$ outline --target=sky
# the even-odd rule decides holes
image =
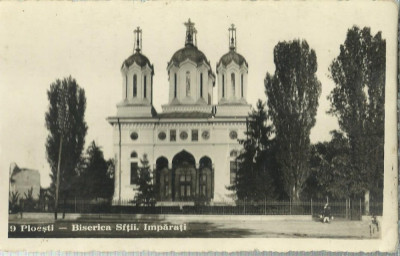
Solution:
[[[329,77],[328,66],[339,53],[339,46],[344,42],[347,30],[354,25],[371,27],[372,33],[383,32],[383,38],[388,38],[388,24],[393,22],[393,13],[388,11],[397,8],[393,2],[387,1],[377,5],[375,1],[355,2],[312,1],[284,2],[269,1],[249,2],[238,1],[230,2],[215,1],[193,2],[141,2],[135,1],[113,2],[0,2],[0,9],[0,159],[2,175],[9,171],[10,162],[15,162],[21,167],[39,170],[41,174],[41,185],[46,188],[50,183],[49,175],[50,169],[46,159],[45,143],[48,132],[45,127],[45,113],[48,108],[47,91],[51,83],[58,79],[71,75],[86,92],[87,102],[85,117],[89,128],[86,138],[86,147],[93,140],[102,147],[106,158],[112,157],[112,129],[105,119],[116,114],[116,104],[122,100],[122,79],[120,68],[123,61],[133,53],[134,29],[139,25],[143,31],[143,43],[142,52],[150,59],[155,69],[153,85],[154,105],[157,111],[161,111],[161,105],[168,103],[168,86],[167,63],[175,52],[184,46],[185,34],[184,22],[191,18],[197,30],[197,45],[210,62],[215,73],[217,60],[228,51],[228,28],[233,22],[237,28],[237,51],[245,57],[249,65],[248,80],[248,102],[254,105],[259,98],[265,101],[264,80],[267,72],[273,73],[275,69],[273,61],[273,48],[280,41],[287,41],[304,38],[316,52],[318,64],[317,76],[322,85],[316,124],[311,131],[311,142],[330,141],[329,131],[339,128],[336,118],[325,113],[329,108],[327,96],[335,85]],[[214,100],[217,95],[217,83],[214,92]]]

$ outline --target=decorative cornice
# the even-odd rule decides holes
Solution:
[[[152,123],[139,123],[133,122],[135,123],[123,123],[121,124],[121,128],[126,128],[130,129],[135,128],[151,128],[155,127],[156,124]]]
[[[179,122],[155,120],[157,122],[142,122],[132,121],[128,123],[125,122],[121,122],[121,128],[147,128],[159,130],[161,129],[178,128],[192,128],[196,127],[201,128],[210,128],[215,127],[213,128],[224,127],[242,127],[246,125],[246,119],[240,120],[227,120],[221,119],[219,120],[204,120],[200,122],[198,121],[195,122],[191,121],[183,122]],[[117,122],[111,122],[115,129],[119,126]]]
[[[212,106],[211,105],[197,104],[188,104],[182,105],[184,104],[180,105],[162,105],[162,108],[163,112],[167,113],[168,112],[200,112],[211,113]]]

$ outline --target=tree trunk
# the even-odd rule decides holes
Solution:
[[[64,191],[63,196],[63,210],[62,219],[65,219],[65,215],[66,201],[66,194]]]
[[[55,212],[54,214],[55,220],[57,220],[58,206],[59,193],[60,179],[60,170],[61,160],[61,156],[62,146],[63,138],[61,135],[60,142],[59,150],[58,161],[57,170],[56,185],[55,206],[54,208]]]
[[[300,190],[295,184],[293,187],[291,198],[292,198],[292,202],[296,203],[300,201]]]
[[[365,211],[365,215],[368,215],[366,216],[370,215],[370,191],[368,190],[366,190],[364,196],[364,203]]]

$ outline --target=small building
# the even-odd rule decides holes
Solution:
[[[237,140],[245,137],[247,115],[252,110],[246,99],[247,91],[248,62],[236,50],[236,29],[233,25],[229,30],[228,52],[222,55],[216,66],[217,76],[213,71],[210,62],[197,45],[197,31],[190,19],[186,24],[185,45],[173,54],[167,65],[169,97],[168,103],[162,106],[162,113],[157,113],[153,106],[153,89],[157,89],[153,84],[154,68],[149,59],[141,52],[142,40],[140,27],[135,32],[134,53],[124,61],[121,68],[122,80],[122,100],[117,105],[117,115],[107,119],[113,128],[113,147],[117,163],[115,175],[115,183],[114,202],[133,199],[137,191],[138,169],[142,158],[145,153],[153,173],[154,182],[158,192],[157,202],[166,204],[186,202],[193,202],[197,197],[205,198],[211,202],[222,202],[232,200],[232,192],[227,188],[234,183],[237,168],[236,157],[242,148]],[[213,104],[213,90],[217,83],[217,105]]]
[[[35,200],[39,200],[40,194],[40,175],[39,171],[25,168],[19,168],[15,163],[11,163],[10,167],[9,190],[9,195],[10,197],[14,194],[18,193],[19,197],[19,200],[24,199],[29,196],[29,193],[32,193],[32,198]],[[32,190],[32,192],[29,191]]]

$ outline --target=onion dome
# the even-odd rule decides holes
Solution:
[[[248,67],[248,64],[246,60],[242,55],[237,53],[236,50],[236,29],[234,25],[232,24],[230,29],[229,27],[229,35],[230,33],[229,40],[229,52],[223,55],[220,59],[217,65],[218,66],[222,65],[225,66],[229,65],[232,61],[241,66],[244,64]]]
[[[239,54],[234,50],[230,50],[230,51],[221,57],[218,63],[218,66],[222,64],[222,65],[226,66],[230,64],[232,61],[239,65],[240,67],[243,63],[244,64],[247,66],[248,66],[247,62],[243,56]]]
[[[174,53],[168,65],[173,64],[179,66],[179,64],[188,59],[192,61],[197,64],[201,64],[203,62],[209,63],[204,53],[199,50],[196,46],[190,44],[188,45]]]
[[[187,28],[186,35],[185,43],[185,47],[175,52],[170,61],[168,64],[169,67],[172,64],[179,66],[180,64],[188,59],[192,61],[198,65],[204,62],[208,64],[209,65],[210,64],[206,57],[204,53],[197,48],[197,31],[194,26],[194,22],[193,24],[189,18],[188,22],[184,23]]]
[[[143,67],[147,65],[152,68],[152,66],[148,58],[144,55],[139,52],[136,52],[127,59],[123,62],[123,66],[124,66],[128,68],[134,63],[136,63],[138,66]]]
[[[128,58],[124,61],[121,68],[128,68],[135,63],[139,66],[144,68],[147,64],[153,72],[154,74],[154,70],[153,65],[152,65],[147,57],[141,53],[142,43],[142,31],[138,26],[138,28],[134,30],[135,36],[135,40],[134,53]]]

